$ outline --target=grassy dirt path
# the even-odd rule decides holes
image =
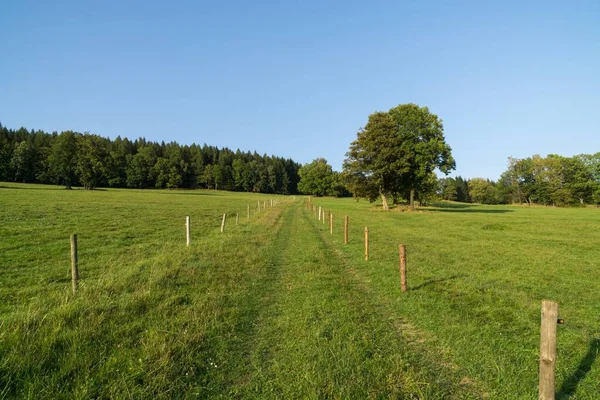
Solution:
[[[448,366],[444,366],[415,349],[400,331],[397,323],[372,297],[335,250],[329,247],[308,215],[299,204],[295,204],[284,211],[273,242],[265,251],[268,272],[254,294],[262,292],[260,299],[248,299],[253,321],[246,321],[239,349],[243,354],[236,381],[231,384],[228,396],[250,398],[480,398],[460,383],[460,377]]]

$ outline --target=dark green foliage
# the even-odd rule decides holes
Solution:
[[[503,173],[500,181],[505,189],[506,196],[511,202],[560,206],[579,204],[600,203],[600,152],[592,155],[583,154],[572,157],[565,157],[551,154],[544,158],[538,155],[523,159],[509,158],[509,169]]]
[[[300,179],[298,188],[301,193],[319,196],[351,197],[351,194],[346,187],[343,181],[341,173],[332,170],[332,167],[328,164],[326,159],[322,158],[317,158],[311,162],[302,166],[298,172]]]
[[[572,157],[565,157],[551,154],[544,158],[538,155],[523,159],[509,158],[509,167],[497,182],[482,178],[472,178],[466,181],[461,177],[440,179],[437,191],[438,195],[445,200],[474,203],[493,204],[525,203],[558,206],[596,204],[600,204],[600,153],[589,155],[583,154]]]
[[[63,183],[69,189],[76,179],[76,174],[78,150],[76,134],[71,131],[62,132],[53,142],[52,149],[49,159],[49,166],[51,173],[56,179],[58,181]]]
[[[143,137],[133,141],[119,136],[114,140],[87,133],[82,134],[69,131],[49,134],[42,131],[10,130],[0,124],[0,181],[15,181],[37,183],[62,184],[69,188],[73,185],[80,185],[89,190],[100,186],[142,188],[206,188],[239,191],[284,194],[294,194],[298,192],[297,186],[300,179],[298,172],[301,166],[293,160],[247,152],[233,151],[227,148],[220,149],[213,146],[192,144],[183,146],[175,142],[165,143],[147,142]]]
[[[432,174],[436,168],[445,174],[456,167],[451,154],[451,148],[445,143],[442,121],[434,114],[430,113],[427,107],[420,107],[414,104],[402,104],[386,112],[378,112],[371,114],[365,127],[357,134],[357,138],[351,145],[344,164],[345,179],[349,189],[357,197],[363,197],[373,201],[381,195],[384,209],[387,209],[387,197],[410,197],[412,207],[415,194],[422,202],[435,188],[432,184]]]
[[[322,158],[317,158],[310,163],[306,164],[300,168],[299,173],[300,177],[299,188],[300,192],[317,196],[323,196],[329,193],[331,183],[331,179],[333,172],[332,167],[328,164],[326,159]]]

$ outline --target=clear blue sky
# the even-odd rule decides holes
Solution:
[[[348,147],[371,113],[409,102],[427,106],[444,120],[446,138],[458,163],[455,175],[496,179],[506,168],[508,156],[521,157],[552,153],[570,155],[600,151],[600,3],[596,1],[478,1],[466,2],[388,1],[110,1],[66,0],[49,1],[4,0],[0,1],[0,123],[11,128],[88,131],[112,138],[120,136],[213,145],[289,157],[303,164],[323,156],[339,171]]]

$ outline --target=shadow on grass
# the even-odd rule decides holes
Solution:
[[[434,206],[425,209],[426,211],[437,212],[443,212],[466,213],[488,213],[493,214],[502,213],[513,212],[513,210],[503,209],[498,209],[482,208],[478,205],[468,204],[444,203],[440,203],[432,205]]]
[[[449,277],[445,278],[431,280],[423,283],[415,287],[410,288],[410,290],[418,290],[423,288],[434,284],[452,280],[463,277],[464,277],[468,276],[464,274],[456,274]]]
[[[591,342],[587,353],[581,361],[577,369],[570,377],[566,378],[557,394],[559,399],[567,399],[575,395],[579,383],[584,379],[591,369],[600,351],[600,339],[595,337]]]
[[[158,193],[163,194],[167,194],[172,195],[170,194],[181,195],[203,196],[214,196],[219,194],[219,192],[215,192],[213,193],[204,191],[189,189],[191,190],[175,190],[177,191],[172,190],[164,189],[166,190],[162,190]]]
[[[55,188],[50,188],[46,186],[42,187],[20,187],[4,186],[0,185],[0,189],[6,189],[25,190],[65,190],[65,186],[59,186]]]

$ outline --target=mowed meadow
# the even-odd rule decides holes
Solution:
[[[600,209],[499,206],[443,203],[413,212],[382,211],[380,205],[350,199],[312,198],[312,204],[333,214],[333,231],[306,206],[307,197],[281,196],[198,190],[66,190],[57,186],[0,183],[0,399],[113,398],[308,398],[537,399],[538,379],[541,300],[558,301],[564,324],[558,326],[556,389],[558,398],[594,399],[600,397]],[[72,294],[69,235],[78,234],[80,280],[77,294]],[[398,244],[406,245],[408,292],[401,293],[398,270]],[[185,216],[191,217],[191,245],[186,247]],[[369,229],[369,262],[364,257],[364,227]],[[349,217],[349,243],[344,245],[343,216]],[[223,234],[220,230],[223,213],[228,216]]]

